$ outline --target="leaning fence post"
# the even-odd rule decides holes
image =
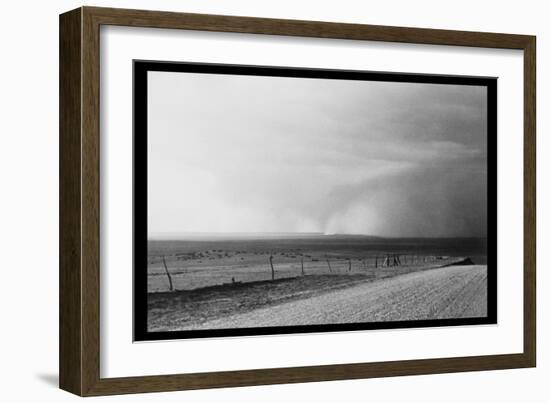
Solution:
[[[399,260],[399,255],[394,254],[393,257],[393,264],[394,266],[398,266],[401,265],[400,258]]]
[[[167,267],[166,260],[165,261],[165,256],[162,257],[165,271],[169,281],[169,287],[170,291],[173,291],[173,284],[171,276]]]
[[[328,258],[327,256],[326,261],[328,265],[329,271],[332,272],[332,270],[329,259]]]
[[[270,255],[269,261],[271,268],[272,278],[272,282],[275,278],[275,273],[273,264],[272,260],[273,262],[273,255]]]

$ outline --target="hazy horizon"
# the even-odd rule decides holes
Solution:
[[[255,237],[259,238],[278,237],[299,237],[304,238],[309,236],[314,237],[362,237],[369,238],[392,239],[405,239],[409,238],[422,239],[457,239],[461,238],[482,239],[486,239],[486,237],[480,236],[467,236],[463,237],[459,236],[441,237],[421,237],[423,236],[407,237],[377,236],[369,234],[349,233],[332,233],[310,232],[166,232],[164,233],[153,233],[148,235],[148,240],[185,240],[191,238],[203,238],[205,237],[220,238],[226,237],[227,239],[232,238]]]
[[[148,226],[151,235],[158,233],[294,233],[353,234],[377,237],[422,237],[427,238],[486,237],[487,189],[486,88],[477,86],[243,76],[162,72],[148,72]]]

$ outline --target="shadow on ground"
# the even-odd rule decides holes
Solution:
[[[37,379],[50,386],[57,388],[59,384],[59,377],[57,373],[54,374],[50,373],[40,373],[35,375]]]

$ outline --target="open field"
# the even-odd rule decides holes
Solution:
[[[149,241],[147,276],[148,331],[162,331],[219,328],[293,325],[363,321],[422,319],[478,314],[483,316],[486,309],[485,239],[388,239],[364,236],[338,235],[330,236],[315,234],[281,235],[258,234],[249,236],[227,236],[223,239],[210,236],[200,236],[178,241],[163,240]],[[477,313],[462,306],[472,301]]]
[[[484,317],[487,313],[487,267],[482,265],[453,265],[403,274],[374,281],[367,276],[360,274],[344,276],[311,276],[235,286],[231,292],[227,291],[228,286],[213,287],[205,293],[187,292],[149,294],[149,331],[165,331],[299,325],[432,319],[475,317]]]
[[[199,237],[177,241],[163,240],[149,241],[147,271],[148,293],[169,291],[170,285],[166,270],[169,273],[175,290],[190,290],[236,282],[254,282],[275,279],[314,275],[352,275],[361,274],[374,280],[452,263],[458,257],[469,256],[475,264],[485,264],[485,239],[468,238],[464,239],[389,239],[365,236],[304,234],[292,236],[253,236],[246,238],[237,237],[222,239]],[[399,265],[392,264],[395,255],[399,260]],[[274,274],[271,269],[270,258],[272,258]],[[390,256],[389,265],[384,261]]]

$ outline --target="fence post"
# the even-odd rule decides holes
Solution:
[[[301,271],[303,277],[304,275],[304,259],[302,255],[301,260]]]
[[[332,272],[332,270],[329,259],[328,258],[327,256],[326,261],[328,265],[329,271]]]
[[[170,291],[173,291],[173,284],[172,280],[171,275],[167,267],[166,260],[165,261],[165,256],[162,257],[165,271],[169,281],[169,287]]]
[[[272,277],[272,282],[275,278],[275,273],[273,265],[273,255],[270,255],[269,261],[271,269]]]
[[[398,266],[401,265],[400,258],[399,260],[399,255],[394,254],[393,257],[393,264],[394,266]]]

